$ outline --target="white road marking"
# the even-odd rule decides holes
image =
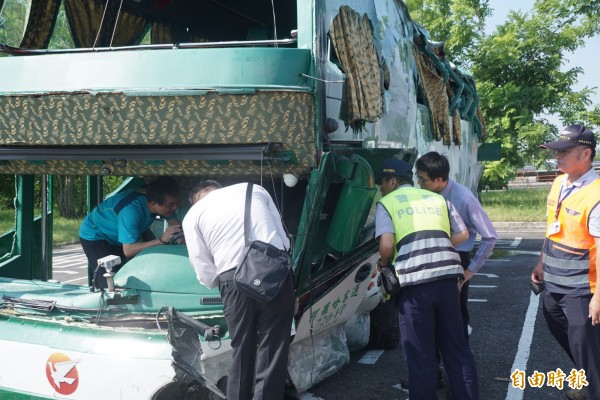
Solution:
[[[360,364],[365,364],[372,365],[376,363],[378,359],[384,352],[384,350],[370,350],[372,351],[367,351],[363,356],[358,362]]]
[[[487,259],[486,262],[507,262],[511,260],[508,259]]]
[[[526,371],[528,359],[529,358],[535,324],[539,303],[539,297],[531,293],[529,304],[526,314],[525,320],[523,324],[523,328],[519,342],[517,351],[510,373],[512,374],[517,369],[522,371]],[[513,388],[512,381],[508,383],[506,400],[522,400],[523,398],[524,391],[518,388]]]
[[[304,392],[300,394],[298,398],[300,400],[323,400],[323,399],[312,394],[307,392]]]
[[[53,258],[64,260],[73,259],[80,259],[86,256],[82,253],[63,253],[65,254],[58,253],[54,253],[53,251]]]
[[[79,281],[85,281],[82,283],[78,283],[81,284],[87,285],[87,277],[82,277],[80,278],[73,279],[71,280],[61,281],[61,283],[73,283]]]
[[[401,384],[396,384],[392,386],[394,388],[402,391],[406,393],[410,392],[407,389],[403,388]]]
[[[56,268],[61,268],[78,267],[85,264],[84,263],[80,262],[70,262],[66,263],[62,262],[58,262],[54,261],[53,263],[53,267]],[[86,267],[87,265],[87,263],[85,263]]]
[[[476,275],[487,276],[485,277],[492,278],[499,278],[499,276],[494,274],[483,273],[479,273],[479,272],[474,275]]]
[[[480,299],[470,298],[469,297],[468,302],[487,302],[487,299]]]
[[[513,247],[518,247],[518,246],[521,242],[522,238],[520,237],[516,237],[513,242],[512,242],[510,246]]]
[[[497,288],[497,285],[469,285],[470,288]]]
[[[88,262],[84,252],[82,251],[81,246],[74,245],[55,249],[54,249],[52,254],[53,260],[53,273],[62,278],[57,278],[61,283],[68,284],[87,285],[87,275],[86,273],[78,278],[63,280],[68,275],[82,275],[82,270],[88,270]],[[64,275],[57,275],[59,274],[66,274]]]
[[[53,250],[53,254],[59,254],[57,255],[68,254],[83,254],[83,252],[80,247],[75,247],[73,248],[59,248],[55,250]]]

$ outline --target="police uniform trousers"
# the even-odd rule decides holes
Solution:
[[[232,362],[227,381],[227,400],[279,400],[284,398],[285,384],[295,298],[292,273],[288,275],[286,283],[276,298],[271,302],[260,302],[249,297],[237,289],[233,283],[234,269],[220,275],[219,287],[223,303],[225,317],[231,338],[232,354]]]
[[[409,400],[435,400],[438,375],[438,351],[441,353],[453,398],[463,400],[479,400],[478,380],[474,357],[464,336],[458,289],[456,278],[452,278],[403,287],[400,292],[398,301],[399,309],[401,338],[406,358],[409,375]]]
[[[589,386],[584,388],[588,400],[600,399],[600,325],[592,326],[589,316],[589,304],[593,294],[577,295],[552,293],[545,289],[543,301],[543,313],[550,331],[557,341],[569,356],[578,370],[584,369]],[[570,371],[564,371],[568,377]]]

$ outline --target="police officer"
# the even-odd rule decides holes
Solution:
[[[478,379],[473,355],[463,334],[458,287],[458,278],[463,278],[463,270],[458,253],[454,250],[454,246],[468,239],[468,232],[462,220],[451,204],[440,195],[421,189],[414,188],[411,167],[402,160],[391,158],[384,161],[378,181],[383,196],[377,205],[376,224],[376,236],[379,240],[380,260],[381,265],[393,264],[402,287],[398,299],[401,337],[409,374],[409,399],[414,400],[430,400],[436,398],[436,386],[438,375],[438,350],[442,357],[454,398],[464,400],[479,399]]]
[[[600,295],[596,289],[600,259],[597,254],[600,243],[600,179],[591,164],[595,156],[596,140],[592,131],[582,125],[577,124],[567,127],[556,141],[541,145],[541,147],[555,151],[559,170],[564,173],[555,179],[547,199],[547,232],[540,258],[532,273],[532,281],[544,284],[543,306],[544,316],[550,331],[572,360],[577,368],[584,371],[589,385],[586,389],[567,392],[567,398],[575,400],[600,400]]]

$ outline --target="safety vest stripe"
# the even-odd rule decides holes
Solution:
[[[416,282],[421,283],[436,280],[440,277],[449,278],[454,278],[462,276],[462,268],[459,266],[453,265],[449,265],[449,266],[432,269],[424,270],[407,274],[399,274],[399,280],[402,287],[409,285]]]
[[[460,263],[460,256],[454,250],[450,249],[451,250],[439,251],[432,253],[411,254],[406,260],[399,260],[397,259],[395,264],[399,270],[409,270],[416,267],[421,266],[425,268],[432,267],[441,263]]]
[[[438,251],[442,249],[452,249],[453,247],[451,241],[447,237],[443,238],[428,238],[417,240],[411,242],[405,243],[398,247],[398,258],[406,258],[406,256],[416,252],[423,251]]]
[[[448,252],[447,257],[436,261],[432,261],[431,259],[424,256],[415,257],[407,262],[393,264],[399,274],[403,274],[425,269],[434,268],[444,267],[448,265],[452,265],[456,266],[458,271],[462,271],[457,264],[457,262],[460,262],[460,257],[455,253]]]
[[[561,276],[553,274],[547,271],[544,271],[544,281],[547,282],[571,287],[576,286],[587,287],[589,292],[589,278],[587,274],[580,274],[572,276]]]
[[[429,230],[424,230],[410,233],[403,237],[396,245],[396,249],[399,251],[401,247],[409,243],[415,242],[421,240],[427,240],[444,239],[449,240],[449,234],[442,230],[436,229],[427,229]]]
[[[436,247],[432,247],[428,249],[417,250],[409,252],[400,256],[396,258],[396,262],[403,262],[413,257],[417,257],[422,256],[426,257],[435,254],[440,254],[437,256],[432,256],[429,260],[433,262],[439,259],[448,255],[448,253],[453,253],[457,255],[452,259],[459,257],[455,251],[451,246],[438,246]]]
[[[579,260],[573,260],[561,259],[557,258],[544,254],[543,258],[543,262],[546,266],[553,267],[558,269],[573,270],[579,270],[583,271],[587,274],[589,267],[589,259]]]

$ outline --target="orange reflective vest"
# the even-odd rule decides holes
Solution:
[[[575,294],[587,294],[594,293],[597,280],[596,262],[597,252],[595,244],[595,239],[589,232],[588,222],[591,211],[600,204],[600,178],[571,194],[565,189],[561,194],[561,184],[565,175],[561,175],[555,179],[547,200],[547,212],[548,228],[544,245],[542,259],[545,286],[547,290],[554,293]],[[556,222],[560,223],[560,231],[552,233],[551,225]],[[560,208],[557,219],[555,217],[560,204]]]

